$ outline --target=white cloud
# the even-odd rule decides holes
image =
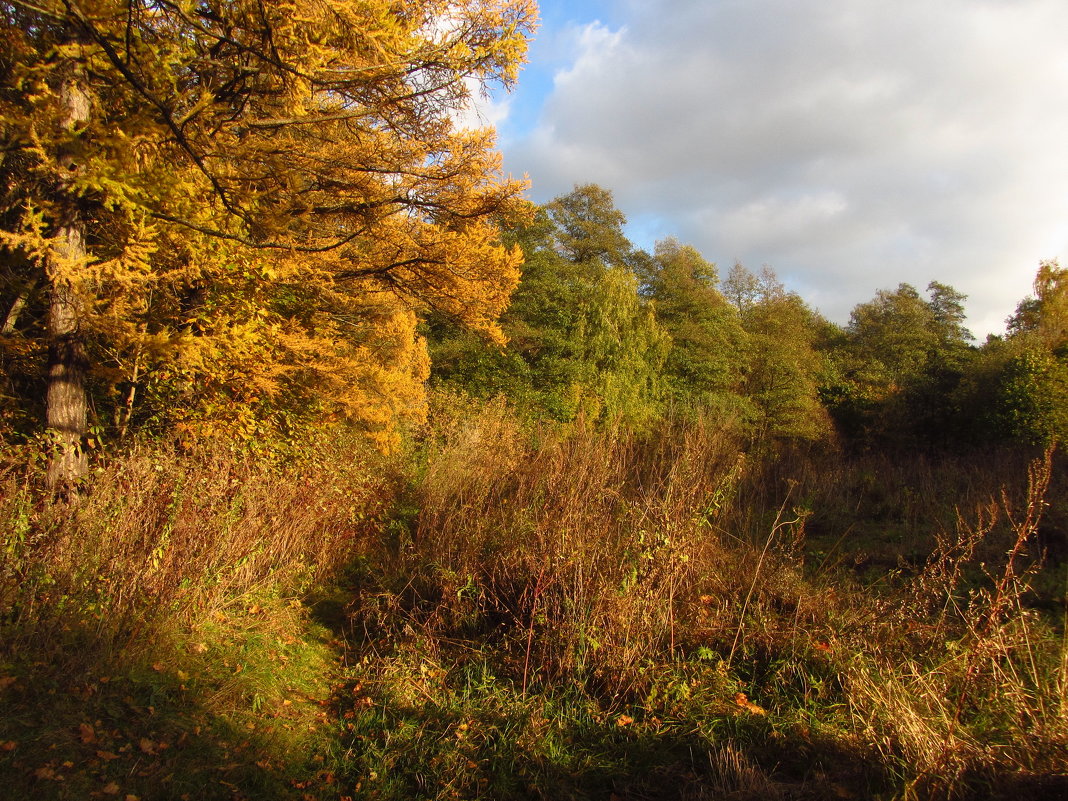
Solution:
[[[978,333],[1001,329],[1004,318],[1028,291],[1040,258],[1068,257],[1068,61],[1063,43],[1068,7],[1062,0],[898,0],[646,0],[630,3],[626,26],[614,30],[596,23],[567,32],[574,59],[558,73],[538,128],[506,150],[507,168],[532,175],[536,200],[544,200],[589,180],[615,190],[618,205],[636,222],[635,230],[677,235],[722,265],[738,258],[753,267],[767,262],[824,312],[839,321],[881,287],[939,279],[970,295],[970,323]]]

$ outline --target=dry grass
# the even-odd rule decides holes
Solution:
[[[610,788],[621,798],[869,797],[949,798],[984,792],[1026,798],[1055,790],[1068,762],[1068,654],[1063,624],[1035,605],[1031,588],[1046,580],[1040,545],[1061,522],[1053,454],[998,482],[973,463],[897,465],[877,456],[849,459],[755,444],[711,420],[664,421],[645,432],[579,423],[566,428],[519,421],[503,403],[475,409],[442,404],[406,469],[337,441],[320,442],[289,458],[249,458],[222,445],[189,452],[142,448],[104,466],[83,493],[61,501],[36,492],[37,473],[11,458],[0,475],[0,516],[9,522],[0,556],[4,659],[78,659],[71,642],[131,660],[185,648],[167,676],[203,675],[196,702],[212,712],[284,700],[272,677],[304,658],[306,674],[331,672],[327,650],[302,656],[281,646],[309,617],[293,599],[349,566],[352,587],[334,603],[342,660],[334,768],[354,797],[581,797]],[[848,554],[881,549],[890,575],[876,581]],[[677,784],[662,796],[655,775]],[[521,762],[523,775],[500,766]]]
[[[978,779],[992,782],[1000,774],[1064,773],[1068,741],[1068,720],[1065,716],[1065,642],[1036,611],[1026,607],[1030,577],[1042,567],[1037,561],[1024,568],[1019,564],[1037,535],[1053,469],[1052,450],[1029,466],[1027,491],[1019,510],[1004,491],[999,500],[980,505],[970,526],[961,516],[955,543],[944,539],[910,589],[917,605],[904,604],[905,616],[891,619],[905,631],[919,630],[921,639],[887,633],[873,639],[863,658],[855,661],[848,673],[850,696],[858,717],[867,721],[869,737],[908,766],[910,795],[920,798],[957,796]],[[983,565],[987,581],[966,594],[960,591],[961,576],[978,549],[1001,519],[1005,519],[1014,537],[1001,565]],[[916,617],[925,606],[929,614]]]
[[[890,476],[891,487],[869,487],[881,500],[861,493],[870,458],[845,467],[796,455],[768,462],[749,456],[753,446],[708,421],[668,422],[645,435],[578,425],[567,431],[522,429],[503,406],[491,406],[434,440],[418,491],[421,510],[405,569],[426,581],[417,620],[428,635],[492,644],[524,693],[572,684],[620,707],[649,696],[659,666],[706,659],[726,673],[725,687],[739,687],[786,720],[797,720],[796,703],[806,704],[804,727],[817,720],[861,744],[858,754],[874,751],[914,797],[948,797],[1004,777],[1062,771],[1068,744],[1064,639],[1027,602],[1030,576],[1042,566],[1033,549],[1053,469],[1050,455],[999,487],[975,465],[943,465],[945,484],[961,491],[954,497],[939,482],[938,466],[923,460],[911,476],[898,465]],[[894,503],[893,523],[909,526],[907,549],[927,549],[928,558],[915,567],[899,560],[895,580],[864,588],[839,568],[806,556],[806,526],[818,501],[835,515]],[[958,496],[976,511],[964,514]]]
[[[100,467],[83,491],[61,499],[38,490],[41,478],[33,468],[9,466],[0,480],[0,518],[15,522],[5,533],[0,558],[0,604],[8,633],[4,645],[13,653],[77,629],[95,647],[122,651],[158,637],[161,631],[185,629],[193,620],[232,608],[263,591],[296,593],[354,560],[389,511],[393,489],[390,478],[372,462],[373,457],[336,442],[288,459],[261,459],[222,444],[207,444],[194,451],[170,451],[156,447],[141,447]]]
[[[642,663],[650,658],[669,659],[681,652],[690,613],[696,606],[705,568],[721,561],[722,548],[711,530],[730,505],[745,465],[735,440],[702,424],[670,426],[641,437],[623,429],[600,431],[581,424],[569,432],[519,430],[503,408],[490,408],[479,420],[435,445],[420,489],[421,509],[416,536],[419,555],[432,558],[442,585],[437,614],[449,623],[480,619],[486,627],[503,622],[522,654],[524,687],[538,681],[598,679],[620,694],[632,690]]]

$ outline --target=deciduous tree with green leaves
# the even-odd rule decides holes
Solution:
[[[437,379],[478,396],[503,393],[517,403],[560,420],[569,420],[581,413],[592,419],[605,418],[640,423],[659,411],[661,369],[670,341],[641,294],[633,265],[646,262],[624,234],[625,216],[616,208],[611,193],[596,185],[583,185],[545,205],[532,224],[520,226],[511,232],[525,253],[524,276],[501,322],[510,344],[503,350],[440,323],[431,336]]]
[[[737,290],[740,285],[753,289],[740,305],[742,325],[750,342],[746,379],[743,390],[753,410],[753,423],[760,432],[773,438],[813,442],[829,438],[832,432],[831,422],[818,390],[827,373],[826,357],[819,347],[821,335],[827,323],[804,303],[799,295],[787,291],[770,267],[765,266],[757,277],[737,263],[731,273],[733,291],[737,297],[743,297]]]
[[[697,250],[674,239],[667,239],[657,243],[651,272],[646,290],[655,305],[657,319],[671,337],[671,346],[665,365],[665,379],[670,395],[676,402],[739,412],[744,404],[739,394],[747,371],[749,342],[736,309],[730,305],[718,289],[718,277],[715,265],[705,260]]]
[[[838,381],[834,395],[833,413],[849,435],[863,441],[880,440],[902,444],[932,443],[951,434],[958,411],[953,404],[955,389],[974,353],[970,334],[964,326],[963,295],[947,285],[932,281],[928,287],[928,301],[910,284],[900,284],[896,290],[879,290],[873,300],[855,306],[842,343],[833,354]]]
[[[1024,299],[1008,322],[1009,334],[1006,340],[988,343],[986,348],[989,378],[984,382],[973,382],[973,395],[984,399],[994,409],[992,436],[1011,437],[1028,443],[1045,445],[1068,438],[1068,269],[1061,268],[1057,261],[1041,262],[1034,281],[1034,295]]]

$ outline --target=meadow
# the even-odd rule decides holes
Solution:
[[[28,452],[9,447],[0,480],[3,549],[0,553],[0,779],[12,799],[385,799],[1052,798],[1068,788],[1068,642],[1065,638],[1066,557],[1063,462],[1056,452],[1009,449],[965,456],[849,454],[827,445],[789,446],[747,437],[728,423],[694,415],[660,421],[648,429],[525,421],[506,406],[438,394],[429,425],[389,457],[340,432],[284,450],[256,451],[223,442],[182,447],[149,443],[101,460],[80,489],[65,496],[42,491],[43,469]]]

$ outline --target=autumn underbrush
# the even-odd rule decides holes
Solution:
[[[427,446],[414,510],[390,555],[367,569],[350,609],[349,639],[373,657],[361,667],[349,727],[357,774],[368,797],[823,798],[1047,797],[1068,787],[1064,561],[1043,556],[1041,542],[1064,534],[1047,528],[1059,466],[1053,454],[1013,455],[1011,475],[953,460],[885,468],[890,488],[866,477],[881,462],[751,441],[735,428],[700,419],[662,423],[645,432],[578,425],[565,430],[524,426],[501,405],[439,425]],[[876,545],[897,557],[878,581],[857,553]],[[888,543],[878,543],[872,521],[849,516],[883,504]],[[807,540],[812,521],[824,528],[815,546]],[[860,525],[866,530],[861,544],[847,542]]]
[[[0,671],[0,777],[22,797],[385,799],[1049,798],[1068,788],[1068,646],[1065,639],[1065,560],[1056,553],[1064,466],[1053,452],[981,460],[897,460],[755,441],[737,426],[695,416],[650,424],[645,430],[580,422],[567,426],[522,420],[504,403],[475,404],[445,396],[436,398],[430,425],[393,458],[375,456],[346,440],[326,438],[286,456],[253,456],[221,443],[186,452],[146,446],[105,462],[83,491],[58,500],[38,491],[34,469],[12,455],[4,466]]]
[[[287,798],[321,769],[325,699],[337,674],[338,647],[328,621],[316,620],[308,599],[323,593],[390,513],[398,477],[357,441],[326,439],[288,450],[254,451],[235,443],[217,442],[182,448],[146,443],[100,463],[80,486],[61,496],[43,490],[43,471],[33,458],[13,449],[4,454],[0,490],[3,548],[0,552],[0,691],[5,695],[0,724],[0,776],[11,798],[232,798],[235,791],[251,796]]]

